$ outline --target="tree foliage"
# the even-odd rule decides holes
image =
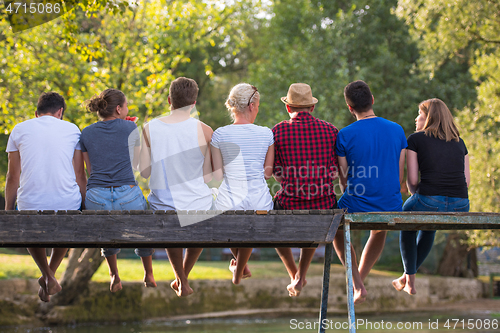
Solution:
[[[440,66],[434,76],[430,76],[427,70],[420,68],[418,47],[411,36],[407,25],[393,13],[398,1],[386,0],[374,3],[370,1],[321,1],[297,0],[293,1],[275,1],[268,26],[262,30],[258,43],[262,57],[250,66],[249,75],[262,92],[261,109],[267,111],[265,122],[270,126],[286,117],[286,111],[278,98],[286,94],[289,85],[294,82],[305,82],[311,85],[314,94],[319,100],[316,112],[317,116],[333,123],[341,129],[353,121],[345,105],[343,89],[349,82],[360,79],[369,83],[375,98],[374,110],[379,115],[399,123],[410,133],[414,130],[414,119],[417,113],[417,104],[423,100],[435,96],[435,92],[441,85],[441,79],[454,77],[456,85],[441,90],[441,96],[452,101],[452,105],[462,107],[467,104],[464,96],[471,96],[471,90],[467,85],[467,69],[454,62]]]
[[[194,78],[200,85],[200,94],[204,97],[204,90],[218,73],[229,73],[237,69],[238,62],[243,63],[244,49],[248,42],[246,32],[249,25],[254,23],[254,14],[258,9],[258,2],[250,1],[206,1],[172,1],[150,0],[137,5],[120,2],[119,6],[112,2],[100,1],[92,3],[82,2],[74,9],[59,18],[16,34],[10,29],[8,20],[0,18],[0,30],[5,32],[0,44],[0,111],[2,115],[0,130],[7,135],[16,124],[34,116],[37,99],[41,92],[53,90],[63,95],[68,103],[65,118],[82,128],[96,121],[96,116],[85,112],[84,102],[106,88],[116,88],[122,90],[128,98],[131,115],[139,116],[140,123],[169,110],[167,99],[169,84],[177,76],[188,76]],[[197,109],[203,114],[204,104],[202,100]],[[6,171],[3,167],[0,178],[4,176]]]
[[[469,191],[472,211],[500,212],[500,161],[499,157],[500,147],[498,140],[500,133],[500,118],[495,111],[500,109],[500,7],[499,1],[481,0],[476,1],[456,0],[446,0],[440,1],[422,0],[418,1],[400,0],[397,10],[398,15],[406,20],[412,33],[419,42],[423,65],[430,69],[450,60],[460,59],[468,62],[469,71],[476,84],[477,100],[461,110],[458,114],[458,119],[462,129],[462,136],[468,148],[471,165],[471,185]],[[500,245],[499,231],[487,231],[485,232],[469,232],[471,242],[474,246],[489,245]]]
[[[90,6],[85,10],[75,10],[58,19],[18,34],[8,33],[2,43],[2,52],[0,91],[0,107],[5,116],[1,125],[4,132],[8,132],[16,123],[31,117],[39,93],[48,90],[58,91],[66,98],[68,106],[67,118],[82,127],[94,121],[94,117],[83,112],[82,103],[93,95],[110,86],[121,90],[128,96],[131,113],[138,115],[143,120],[168,110],[167,98],[169,84],[175,76],[188,75],[200,81],[213,78],[216,70],[221,69],[219,62],[223,57],[229,63],[245,44],[246,35],[242,28],[246,22],[249,5],[245,2],[236,2],[231,5],[223,2],[212,3],[193,1],[170,1],[166,3],[158,0],[145,2],[114,14],[104,11],[98,11],[100,4]]]

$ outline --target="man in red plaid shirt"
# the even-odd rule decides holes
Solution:
[[[291,119],[280,122],[273,129],[275,144],[274,178],[281,183],[282,189],[278,191],[275,197],[274,209],[294,210],[299,209],[336,209],[337,205],[333,181],[338,177],[338,163],[335,151],[335,144],[338,131],[336,127],[325,121],[316,118],[311,114],[318,100],[313,97],[310,86],[303,83],[294,83],[289,88],[287,96],[280,99],[285,103]],[[315,248],[302,248],[298,269],[296,265],[290,248],[276,248],[291,278],[291,284],[287,287],[290,296],[298,296],[306,283],[305,275],[315,252]]]

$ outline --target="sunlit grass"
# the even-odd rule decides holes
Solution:
[[[29,279],[34,279],[40,276],[38,268],[32,259],[30,255],[8,254],[0,254],[0,279],[24,278]],[[198,261],[190,274],[190,279],[218,279],[227,280],[231,279],[232,275],[228,268],[228,261]],[[264,279],[284,277],[288,277],[285,267],[281,262],[277,261],[273,262],[265,261],[250,261],[249,266],[251,270],[253,278]],[[143,281],[144,272],[141,261],[138,257],[137,259],[118,259],[118,266],[122,281]],[[168,260],[153,260],[153,268],[156,281],[171,280],[174,278],[173,270]],[[110,280],[107,266],[104,261],[93,277],[92,281],[106,282]],[[312,263],[308,271],[308,276],[321,276],[323,273],[323,264],[319,263]],[[62,274],[66,268],[67,264],[67,257],[62,263],[56,274],[56,278],[61,278]],[[331,273],[343,273],[343,268],[339,265],[332,265]]]

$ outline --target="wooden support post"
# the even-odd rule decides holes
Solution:
[[[352,265],[351,245],[350,234],[350,224],[345,218],[344,223],[344,237],[345,255],[346,277],[346,289],[347,297],[348,313],[349,333],[356,333],[355,320],[355,314],[354,301],[353,288]]]
[[[332,242],[325,244],[325,254],[324,265],[323,278],[322,291],[320,312],[319,321],[320,323],[318,333],[325,333],[325,328],[323,325],[323,320],[326,319],[327,314],[327,310],[329,289],[330,275],[331,261],[333,253],[333,246]]]
[[[494,296],[494,278],[495,274],[494,273],[490,273],[489,278],[489,293],[490,298],[493,298]]]

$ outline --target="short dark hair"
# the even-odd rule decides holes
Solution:
[[[63,108],[63,113],[66,108],[66,104],[64,98],[59,94],[55,92],[43,92],[40,96],[38,100],[37,106],[37,110],[36,110],[38,114],[48,114],[46,113],[55,114],[59,109]]]
[[[350,83],[345,87],[344,92],[344,96],[347,104],[353,108],[356,112],[362,113],[368,111],[372,108],[373,100],[372,94],[368,85],[362,80],[358,80]]]
[[[171,82],[169,90],[169,94],[172,107],[173,110],[185,107],[191,105],[195,103],[197,98],[199,89],[197,84],[195,80],[188,78],[184,77],[180,77]]]

